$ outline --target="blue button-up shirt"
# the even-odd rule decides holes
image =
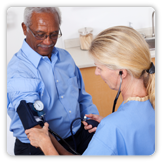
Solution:
[[[21,100],[25,100],[28,103],[33,103],[37,100],[41,100],[44,105],[45,119],[49,124],[51,129],[59,134],[63,138],[69,137],[71,135],[70,130],[70,125],[73,120],[78,117],[82,117],[83,118],[85,114],[93,113],[94,114],[99,114],[97,108],[92,102],[92,97],[87,93],[86,93],[84,84],[79,68],[75,65],[74,61],[71,56],[68,52],[62,49],[54,47],[52,52],[51,61],[48,57],[40,55],[31,48],[24,39],[22,47],[19,52],[15,54],[9,63],[7,69],[7,112],[11,119],[10,131],[12,131],[14,136],[24,143],[30,143],[26,135],[22,124],[16,111],[19,104]],[[74,134],[80,127],[81,123],[75,123],[73,127]]]

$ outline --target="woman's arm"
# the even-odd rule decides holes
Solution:
[[[89,114],[84,115],[92,120],[94,120],[100,123],[101,121],[104,117],[100,116],[101,115]],[[89,133],[95,132],[97,128],[97,127],[92,128],[92,125],[88,125],[88,123],[84,121],[82,121],[83,125],[84,125],[84,129],[87,130],[88,130]]]

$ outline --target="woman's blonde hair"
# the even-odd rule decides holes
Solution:
[[[96,38],[92,41],[91,46],[89,50],[90,55],[97,61],[101,64],[106,66],[110,68],[111,69],[126,69],[133,77],[138,78],[143,78],[144,80],[144,84],[147,90],[149,97],[151,103],[152,103],[154,109],[155,107],[155,74],[149,74],[145,71],[150,68],[151,64],[151,58],[149,49],[148,45],[144,39],[137,31],[132,28],[124,26],[115,26],[117,27],[112,27],[105,30],[98,34]]]

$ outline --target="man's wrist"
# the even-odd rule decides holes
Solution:
[[[45,144],[50,144],[51,142],[51,141],[48,135],[44,134],[39,135],[40,138],[39,138],[41,141],[39,143],[40,148],[43,148],[47,145]]]

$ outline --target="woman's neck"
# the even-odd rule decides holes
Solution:
[[[143,82],[143,79],[137,79],[128,75],[128,77],[123,80],[122,83],[121,91],[123,98],[124,101],[128,99],[130,97],[142,97],[147,96],[147,92]]]

